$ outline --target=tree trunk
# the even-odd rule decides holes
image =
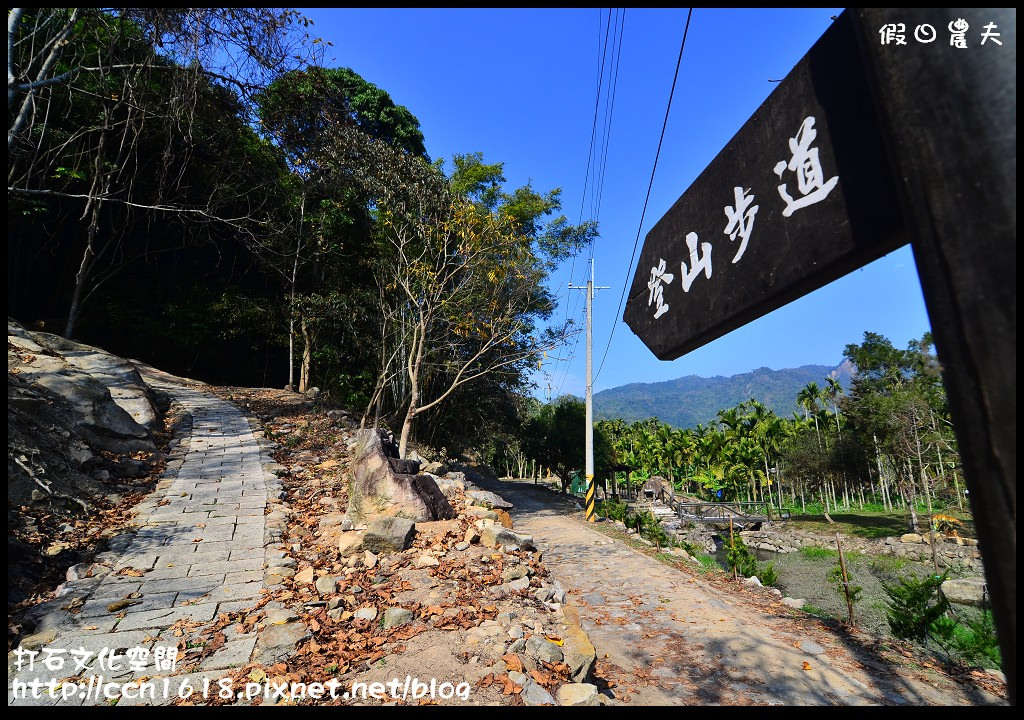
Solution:
[[[399,446],[399,454],[401,458],[406,458],[406,454],[408,446],[408,441],[411,433],[411,429],[416,414],[418,393],[414,382],[409,408],[403,422]]]
[[[311,384],[310,380],[311,366],[312,345],[314,340],[313,335],[310,331],[308,322],[306,316],[300,317],[300,329],[303,339],[303,346],[302,361],[300,373],[299,392],[304,393],[310,388]]]

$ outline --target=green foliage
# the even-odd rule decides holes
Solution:
[[[596,420],[610,420],[618,418],[630,423],[654,417],[676,428],[694,428],[715,418],[723,408],[732,407],[751,398],[751,388],[757,388],[757,400],[783,418],[799,408],[795,400],[798,391],[810,381],[818,380],[835,368],[822,365],[809,365],[798,368],[779,370],[763,368],[729,377],[706,378],[690,376],[664,382],[627,385],[598,392],[594,396],[594,412]]]
[[[906,561],[902,558],[892,555],[884,554],[870,555],[870,567],[872,571],[881,574],[886,574],[893,573],[906,567]]]
[[[827,576],[827,581],[832,585],[835,592],[845,601],[847,596],[844,586],[843,574],[841,565],[838,562],[830,571]],[[847,579],[849,594],[849,599],[851,603],[855,604],[860,601],[863,588],[853,584],[854,577],[848,566],[847,571]]]
[[[828,619],[833,619],[833,616],[829,612],[810,603],[805,603],[801,609],[802,611],[819,618]]]
[[[535,458],[541,465],[552,468],[561,479],[563,491],[567,490],[573,473],[582,470],[585,464],[585,441],[586,411],[584,403],[566,395],[555,402],[546,404],[526,423],[524,431],[524,448],[529,457]],[[602,428],[594,427],[594,465],[596,478],[609,476],[612,455],[610,444]]]
[[[950,655],[954,655],[967,665],[994,668],[1002,668],[1001,656],[996,635],[993,616],[991,610],[985,609],[979,616],[970,619],[964,624],[947,616],[940,617],[931,624],[928,631],[930,636]]]
[[[696,553],[694,556],[701,567],[707,570],[713,569],[718,567],[717,561],[713,556],[702,553]]]
[[[772,586],[778,581],[778,572],[773,563],[769,562],[764,564],[758,563],[757,558],[745,543],[739,533],[735,533],[731,541],[726,543],[727,553],[726,560],[730,569],[735,569],[740,576],[747,577],[757,576],[763,586]]]
[[[671,547],[675,545],[675,541],[661,525],[653,514],[649,510],[635,514],[627,514],[623,520],[627,527],[633,529],[639,529],[640,536],[661,547]]]
[[[926,576],[922,579],[913,573],[909,576],[900,578],[896,583],[881,583],[888,600],[886,604],[886,616],[894,637],[922,642],[927,638],[930,626],[946,613],[950,604],[939,591],[940,586],[947,578],[947,574]]]
[[[760,565],[756,575],[764,586],[774,586],[778,580],[778,572],[774,565],[775,564],[771,562]]]
[[[727,563],[730,569],[737,571],[741,576],[748,577],[755,575],[757,571],[757,561],[755,556],[746,545],[739,533],[735,533],[732,538],[727,544]]]
[[[614,521],[619,521],[624,522],[628,511],[628,507],[625,502],[617,500],[606,500],[598,502],[598,512],[604,516]]]
[[[838,557],[838,552],[829,548],[810,546],[802,546],[799,550],[801,555],[808,559],[822,559]]]

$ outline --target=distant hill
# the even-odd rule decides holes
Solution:
[[[755,398],[784,418],[800,409],[795,400],[800,390],[812,381],[825,387],[825,377],[834,372],[845,389],[849,388],[853,369],[847,361],[838,366],[810,365],[790,369],[774,370],[764,367],[750,372],[727,377],[720,376],[705,378],[693,375],[659,383],[634,383],[598,392],[594,396],[594,416],[596,420],[620,418],[628,422],[655,417],[675,427],[688,428],[714,420],[719,410],[732,407],[743,401]]]

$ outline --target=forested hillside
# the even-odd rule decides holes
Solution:
[[[654,417],[677,428],[691,428],[714,419],[721,408],[733,406],[753,398],[784,418],[800,410],[795,397],[809,382],[820,382],[824,376],[833,376],[845,387],[850,387],[851,367],[847,362],[836,367],[810,365],[780,370],[765,368],[727,377],[719,376],[708,378],[691,375],[668,381],[655,383],[634,383],[598,392],[594,396],[594,417],[599,420],[619,419],[630,422]]]

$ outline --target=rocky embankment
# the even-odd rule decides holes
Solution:
[[[264,578],[276,611],[272,632],[279,637],[280,666],[271,672],[315,678],[323,666],[336,669],[337,678],[386,682],[407,675],[471,687],[470,704],[597,705],[602,699],[594,673],[597,654],[563,588],[548,577],[542,550],[531,536],[516,532],[508,511],[513,505],[474,482],[481,468],[399,458],[389,435],[356,428],[348,412],[332,410],[329,417],[268,424],[268,433],[282,444],[279,470],[287,496],[285,507],[268,516],[268,532],[280,532],[283,550],[268,560]],[[308,437],[333,436],[331,444],[306,443]]]
[[[134,500],[149,488],[151,475],[163,458],[157,444],[169,402],[147,386],[132,363],[95,348],[46,333],[30,331],[8,319],[8,602],[25,601],[57,555],[68,554],[67,566],[78,560],[74,556],[89,542],[82,530],[116,533],[115,529],[97,521],[100,515]]]

